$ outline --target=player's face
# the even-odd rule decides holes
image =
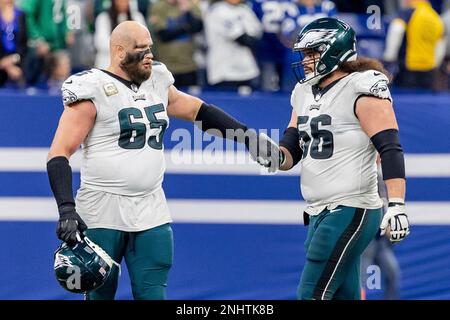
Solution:
[[[310,49],[306,49],[302,51],[303,57],[302,63],[304,68],[305,74],[309,74],[315,72],[315,66],[320,57],[320,53],[315,50]]]
[[[150,38],[140,41],[136,39],[134,46],[127,52],[125,57],[121,63],[121,68],[128,74],[132,81],[139,83],[143,82],[149,78],[151,74],[153,54],[152,55],[151,49],[153,44]]]

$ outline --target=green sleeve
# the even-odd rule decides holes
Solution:
[[[29,39],[36,40],[34,39],[44,38],[42,32],[39,27],[39,25],[37,22],[36,18],[38,15],[38,0],[26,0],[20,2],[20,8],[25,12],[26,18],[27,31],[28,33]]]

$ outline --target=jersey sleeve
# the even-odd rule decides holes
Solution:
[[[388,85],[389,85],[389,80],[386,75],[380,72],[373,70],[369,70],[362,73],[354,79],[354,85],[356,96],[357,98],[361,96],[373,96],[382,99],[387,99],[392,101],[392,99]]]
[[[303,114],[304,113],[303,108],[305,92],[305,85],[303,84],[297,83],[294,88],[291,94],[290,102],[293,110],[296,112],[297,116],[299,116]]]
[[[165,64],[162,63],[158,61],[154,61],[152,65],[153,71],[157,77],[159,83],[161,83],[163,88],[167,88],[174,84],[174,78],[172,74],[168,69]]]
[[[90,100],[95,100],[94,90],[95,86],[89,77],[89,70],[81,73],[70,76],[63,84],[61,88],[63,103],[67,106],[79,101]]]
[[[290,105],[291,103],[292,108],[294,108],[296,104],[296,94],[297,90],[294,89],[291,94],[290,101]]]

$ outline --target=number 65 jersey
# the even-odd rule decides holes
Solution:
[[[163,135],[169,121],[166,111],[168,100],[168,88],[173,82],[173,77],[163,64],[152,65],[152,74],[150,78],[138,86],[104,70],[92,69],[72,76],[63,83],[62,91],[65,106],[80,100],[91,100],[95,106],[97,113],[94,126],[82,144],[82,157],[81,182],[83,186],[93,189],[129,196],[142,196],[150,193],[161,185],[165,168],[163,148]]]
[[[291,104],[298,117],[297,124],[303,156],[301,162],[301,193],[307,204],[306,212],[315,216],[325,209],[333,209],[340,205],[372,209],[380,208],[383,204],[378,194],[377,181],[377,169],[376,162],[377,152],[366,133],[362,129],[355,113],[355,105],[360,96],[372,96],[392,100],[388,87],[388,80],[386,76],[378,71],[369,70],[362,72],[354,72],[332,83],[321,90],[316,86],[312,86],[308,84],[297,84],[292,93]]]
[[[172,221],[162,186],[165,164],[163,145],[163,135],[169,123],[167,112],[169,86],[174,82],[172,75],[163,64],[153,63],[151,77],[139,86],[104,70],[92,69],[72,76],[63,83],[62,90],[64,104],[68,106],[77,101],[92,100],[97,112],[94,125],[82,144],[81,186],[77,193],[76,204],[77,211],[90,228],[108,228],[131,232],[144,230]]]

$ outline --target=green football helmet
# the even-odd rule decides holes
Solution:
[[[338,19],[326,17],[317,19],[308,24],[301,30],[293,47],[293,51],[300,54],[300,60],[292,64],[294,73],[299,83],[309,83],[313,85],[318,83],[320,79],[336,70],[342,62],[356,60],[356,39],[354,30],[346,23]],[[304,50],[313,50],[320,53],[320,57],[312,59],[304,60]],[[309,64],[314,62],[314,72],[306,74],[304,68],[305,64]]]
[[[86,237],[82,238],[78,237],[78,241],[75,245],[71,246],[64,242],[56,250],[54,256],[54,269],[57,280],[63,288],[73,293],[84,293],[100,287],[104,284],[115,266],[118,267],[120,273],[120,265],[113,260],[105,251]]]

